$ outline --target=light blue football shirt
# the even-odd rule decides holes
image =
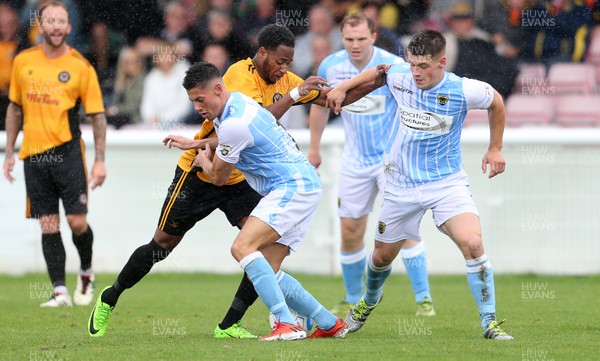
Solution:
[[[214,123],[219,142],[216,152],[217,156],[226,162],[233,164],[243,172],[250,186],[263,196],[276,189],[282,189],[291,195],[296,191],[308,192],[321,189],[321,183],[315,168],[308,161],[304,155],[297,147],[294,141],[287,131],[277,124],[272,114],[251,98],[239,93],[233,92],[226,103],[223,113],[220,118],[215,118]]]
[[[408,63],[394,65],[388,70],[387,85],[398,105],[391,136],[385,150],[384,161],[386,169],[386,181],[393,185],[401,187],[411,187],[441,179],[462,169],[462,161],[460,145],[461,131],[468,109],[487,109],[491,105],[494,95],[494,90],[488,83],[461,77],[449,72],[445,72],[443,79],[431,89],[421,90],[416,87]]]
[[[393,122],[393,116],[396,112],[397,105],[387,87],[380,87],[354,103],[343,107],[341,113],[345,134],[345,142],[343,156],[344,165],[362,168],[381,163],[385,145],[389,138]],[[374,46],[373,54],[367,65],[360,71],[351,63],[348,52],[344,50],[338,51],[330,55],[321,62],[318,71],[318,75],[326,79],[333,88],[343,81],[351,78],[368,69],[380,64],[403,63],[402,58]]]

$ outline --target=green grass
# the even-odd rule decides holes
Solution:
[[[392,276],[386,283],[384,300],[360,331],[341,340],[332,339],[261,343],[255,340],[216,340],[212,338],[213,329],[227,310],[240,277],[205,274],[151,274],[135,287],[123,294],[111,318],[109,329],[105,337],[97,339],[88,336],[86,330],[90,307],[43,309],[37,307],[47,292],[47,276],[42,274],[17,277],[0,276],[2,314],[0,318],[0,360],[286,360],[529,360],[592,360],[600,357],[597,347],[600,336],[600,277],[546,277],[527,275],[496,277],[497,306],[499,317],[508,319],[504,329],[515,337],[514,341],[502,342],[482,339],[478,315],[464,276],[433,276],[430,281],[438,317],[423,319],[414,318],[414,303],[407,278],[403,276]],[[338,302],[342,293],[341,278],[297,275],[298,279],[325,305],[331,306]],[[268,334],[268,312],[259,299],[245,317],[247,328],[257,334]],[[113,282],[115,275],[96,275],[99,289]],[[74,275],[68,277],[70,290],[74,289]]]

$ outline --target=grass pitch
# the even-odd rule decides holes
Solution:
[[[309,360],[544,360],[585,360],[600,359],[598,348],[600,337],[600,276],[586,277],[496,276],[496,288],[498,317],[508,319],[503,328],[516,338],[512,341],[495,341],[482,339],[477,310],[464,276],[431,276],[430,280],[437,316],[430,318],[416,318],[413,296],[406,276],[391,276],[385,284],[385,298],[360,331],[341,340],[330,339],[264,343],[253,340],[216,340],[212,338],[214,328],[226,311],[239,282],[240,275],[230,276],[203,274],[150,274],[136,286],[123,294],[111,318],[107,334],[99,339],[88,337],[86,329],[91,306],[53,309],[42,309],[38,306],[51,292],[45,273],[16,277],[0,276],[2,314],[0,318],[0,359],[9,360]],[[295,275],[324,305],[331,306],[338,302],[343,292],[341,277]],[[261,335],[268,333],[268,311],[259,299],[244,318],[249,331]],[[96,275],[98,291],[114,281],[116,275]],[[69,291],[74,290],[74,275],[68,275]]]

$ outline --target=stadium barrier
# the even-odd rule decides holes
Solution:
[[[463,132],[463,161],[470,178],[472,193],[480,212],[486,251],[497,273],[580,274],[600,273],[600,193],[597,189],[600,176],[600,129],[530,128],[506,129],[503,153],[507,161],[506,173],[490,180],[481,172],[481,159],[487,148],[489,133],[487,127],[466,127]],[[94,266],[96,272],[118,272],[136,247],[150,241],[156,227],[160,211],[180,153],[178,149],[166,149],[161,142],[166,134],[180,134],[192,137],[196,129],[187,128],[156,130],[130,128],[118,131],[108,130],[106,160],[108,178],[102,187],[90,192],[89,221],[95,233]],[[344,136],[341,128],[328,127],[324,133],[322,146],[323,164],[319,169],[324,185],[323,199],[306,238],[297,253],[287,259],[284,264],[286,270],[315,274],[340,274],[338,255],[340,233],[337,215],[337,182]],[[29,272],[45,272],[45,263],[42,256],[39,225],[35,220],[25,220],[25,188],[22,161],[17,161],[13,174],[17,180],[12,186],[3,176],[0,182],[0,237],[3,248],[0,265],[0,274],[18,274]],[[229,247],[238,230],[230,226],[218,210],[196,226],[168,258],[154,267],[155,271],[236,273],[241,270],[230,254]],[[426,213],[421,228],[421,235],[426,245],[428,266],[431,274],[463,274],[465,266],[460,253],[452,241],[438,231],[431,220],[431,212]],[[68,227],[63,217],[62,226],[67,258],[67,272],[76,272],[79,262]],[[380,199],[367,227],[366,242],[368,249],[372,249]],[[92,163],[94,154],[91,128],[84,128],[83,136],[87,146],[88,169]],[[304,150],[308,149],[309,135],[308,130],[293,130],[292,134]],[[394,265],[394,272],[404,273],[404,267],[399,256]],[[4,151],[6,135],[0,131],[0,149]]]

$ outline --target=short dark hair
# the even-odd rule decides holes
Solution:
[[[196,87],[200,87],[205,86],[209,82],[217,78],[221,78],[221,75],[217,67],[211,63],[205,62],[197,62],[190,67],[187,71],[182,84],[185,89],[189,90]]]
[[[445,37],[440,32],[433,30],[424,30],[413,36],[407,47],[407,52],[414,56],[429,55],[435,57],[445,52],[446,42]]]
[[[291,48],[295,48],[295,38],[292,32],[286,27],[281,25],[275,24],[269,24],[263,28],[260,32],[258,36],[258,48],[263,47],[268,50],[275,50],[281,45],[283,45]]]

